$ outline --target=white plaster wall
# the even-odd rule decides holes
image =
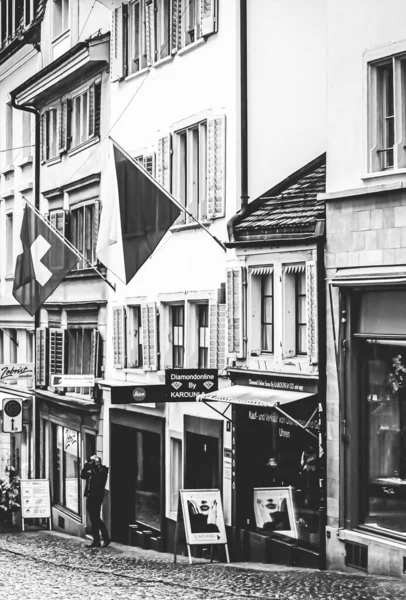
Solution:
[[[388,54],[390,54],[390,45],[406,39],[404,24],[406,17],[406,4],[400,0],[393,0],[389,3],[376,0],[358,0],[354,3],[350,0],[328,0],[328,112],[327,191],[331,192],[391,181],[394,176],[390,174],[383,177],[375,177],[371,180],[363,180],[362,177],[366,172],[367,147],[366,142],[367,113],[366,108],[366,85],[365,56],[367,52],[380,47],[388,46]],[[397,180],[406,177],[397,175]]]

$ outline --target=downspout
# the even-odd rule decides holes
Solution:
[[[234,232],[234,226],[244,213],[248,204],[249,197],[248,192],[248,85],[247,81],[248,77],[247,56],[247,0],[240,0],[240,19],[239,17],[240,35],[240,135],[241,157],[241,191],[240,198],[241,200],[240,209],[227,223],[227,229],[230,243],[235,241]]]
[[[35,107],[27,105],[18,105],[12,93],[11,96],[11,104],[13,108],[34,114],[35,118],[35,143],[34,166],[34,205],[39,211],[40,205],[40,163],[41,121],[40,112]],[[39,453],[37,450],[38,431],[36,397],[34,392],[32,399],[32,444],[33,454],[32,461],[33,469],[32,478],[36,478],[39,474]],[[40,314],[38,310],[34,317],[34,361],[36,349],[35,338],[37,329],[40,325]],[[35,380],[34,385],[35,388]]]

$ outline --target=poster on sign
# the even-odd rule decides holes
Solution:
[[[21,491],[21,515],[22,519],[43,518],[51,519],[50,488],[48,479],[20,479]]]
[[[293,487],[288,487],[254,488],[254,511],[257,529],[264,533],[270,533],[275,532],[298,539],[293,501]]]
[[[220,491],[215,489],[210,490],[181,490],[180,494],[185,530],[187,544],[192,545],[207,544],[205,545],[223,544],[227,543],[226,533],[220,493]]]

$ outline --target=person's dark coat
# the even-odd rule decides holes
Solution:
[[[88,462],[84,466],[81,472],[81,478],[86,480],[84,496],[90,498],[97,498],[102,500],[104,496],[106,483],[109,469],[106,466],[102,465],[98,468],[93,464]]]

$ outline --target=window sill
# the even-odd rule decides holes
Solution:
[[[96,144],[100,142],[100,136],[96,136],[72,148],[67,152],[68,156],[72,156]]]
[[[67,274],[65,279],[69,279],[93,277],[99,277],[98,273],[91,267],[87,267],[83,268],[79,268],[77,269],[73,268],[70,273]],[[104,268],[100,268],[99,271],[104,274],[106,273],[106,269]]]
[[[1,197],[1,199],[6,200],[15,198],[14,197],[15,193],[13,188],[11,188],[9,189],[4,191],[4,192]]]
[[[58,156],[52,158],[45,161],[46,166],[48,167],[52,166],[61,162],[61,158],[58,154]]]
[[[391,178],[400,175],[406,175],[406,168],[401,168],[399,169],[390,169],[382,171],[369,173],[361,175],[361,179],[364,180],[371,180],[389,177]]]
[[[13,173],[15,169],[14,164],[9,164],[11,165],[7,165],[1,172],[3,176],[6,176]]]
[[[164,65],[173,61],[174,57],[174,56],[170,54],[170,55],[156,61],[153,65],[154,68],[159,68]]]
[[[206,43],[206,39],[204,38],[199,38],[198,40],[184,47],[177,51],[178,56],[182,56],[194,50],[194,49],[204,45]]]
[[[80,514],[75,513],[70,510],[67,508],[59,504],[55,503],[56,504],[52,504],[52,507],[58,510],[63,513],[68,517],[74,520],[79,523],[82,523],[82,520]]]
[[[124,81],[129,81],[137,78],[147,74],[150,72],[151,68],[152,67],[148,66],[135,73],[133,73],[125,77]]]
[[[69,28],[66,30],[65,30],[52,39],[52,46],[56,45],[68,37],[70,32]]]
[[[14,278],[14,273],[8,274],[6,274],[4,278],[5,278],[6,281],[12,281]]]
[[[31,165],[33,162],[33,156],[29,155],[22,158],[17,162],[16,161],[16,166],[23,168],[26,166]]]
[[[204,225],[206,228],[210,226],[212,222],[211,220],[204,220],[199,223],[193,222],[180,224],[176,225],[176,224],[171,227],[170,230],[172,232],[183,231],[192,229],[196,229],[200,227],[200,224]]]
[[[142,367],[127,367],[123,369],[124,374],[125,373],[137,375],[135,374],[143,374],[145,373]]]

